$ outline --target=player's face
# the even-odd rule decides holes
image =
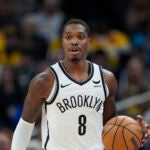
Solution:
[[[78,61],[86,59],[88,44],[89,46],[90,37],[89,39],[88,35],[86,31],[86,29],[83,25],[77,24],[70,24],[66,26],[63,33],[62,40],[62,44],[64,49],[65,55],[65,59],[68,59],[72,61]]]

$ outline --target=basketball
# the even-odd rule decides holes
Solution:
[[[143,134],[141,128],[137,122],[132,118],[128,116],[117,116],[111,119],[104,125],[102,135],[102,140],[104,145],[106,149],[107,150],[139,150],[141,141]]]

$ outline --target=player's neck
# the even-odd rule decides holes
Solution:
[[[70,62],[64,60],[64,61],[61,62],[66,71],[71,75],[74,79],[79,81],[82,82],[88,78],[89,74],[89,67],[90,69],[88,61],[82,61],[78,63],[74,63]]]
[[[63,59],[62,64],[68,71],[73,72],[84,72],[87,68],[88,70],[88,65],[89,63],[85,60],[77,62],[67,61],[68,60],[64,60]]]

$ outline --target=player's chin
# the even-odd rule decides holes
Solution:
[[[74,58],[71,58],[71,62],[72,62],[76,63],[80,61],[80,59],[76,57],[72,57]]]
[[[82,59],[78,56],[73,56],[71,57],[70,58],[71,62],[75,62],[73,63],[78,62]]]

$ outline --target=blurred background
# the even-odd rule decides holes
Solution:
[[[72,18],[77,18],[85,20],[91,28],[92,34],[91,44],[88,50],[88,59],[103,66],[106,69],[108,69],[114,73],[118,82],[118,92],[116,96],[116,99],[118,114],[125,114],[134,117],[139,114],[143,115],[145,120],[150,123],[150,0],[79,0],[0,0],[0,150],[10,150],[12,134],[20,117],[25,96],[27,92],[27,88],[30,81],[36,74],[42,71],[47,67],[59,60],[63,57],[63,51],[61,45],[61,28],[65,21]],[[41,150],[40,131],[40,115],[39,115],[28,150]],[[141,150],[150,150],[150,142],[149,140]]]

